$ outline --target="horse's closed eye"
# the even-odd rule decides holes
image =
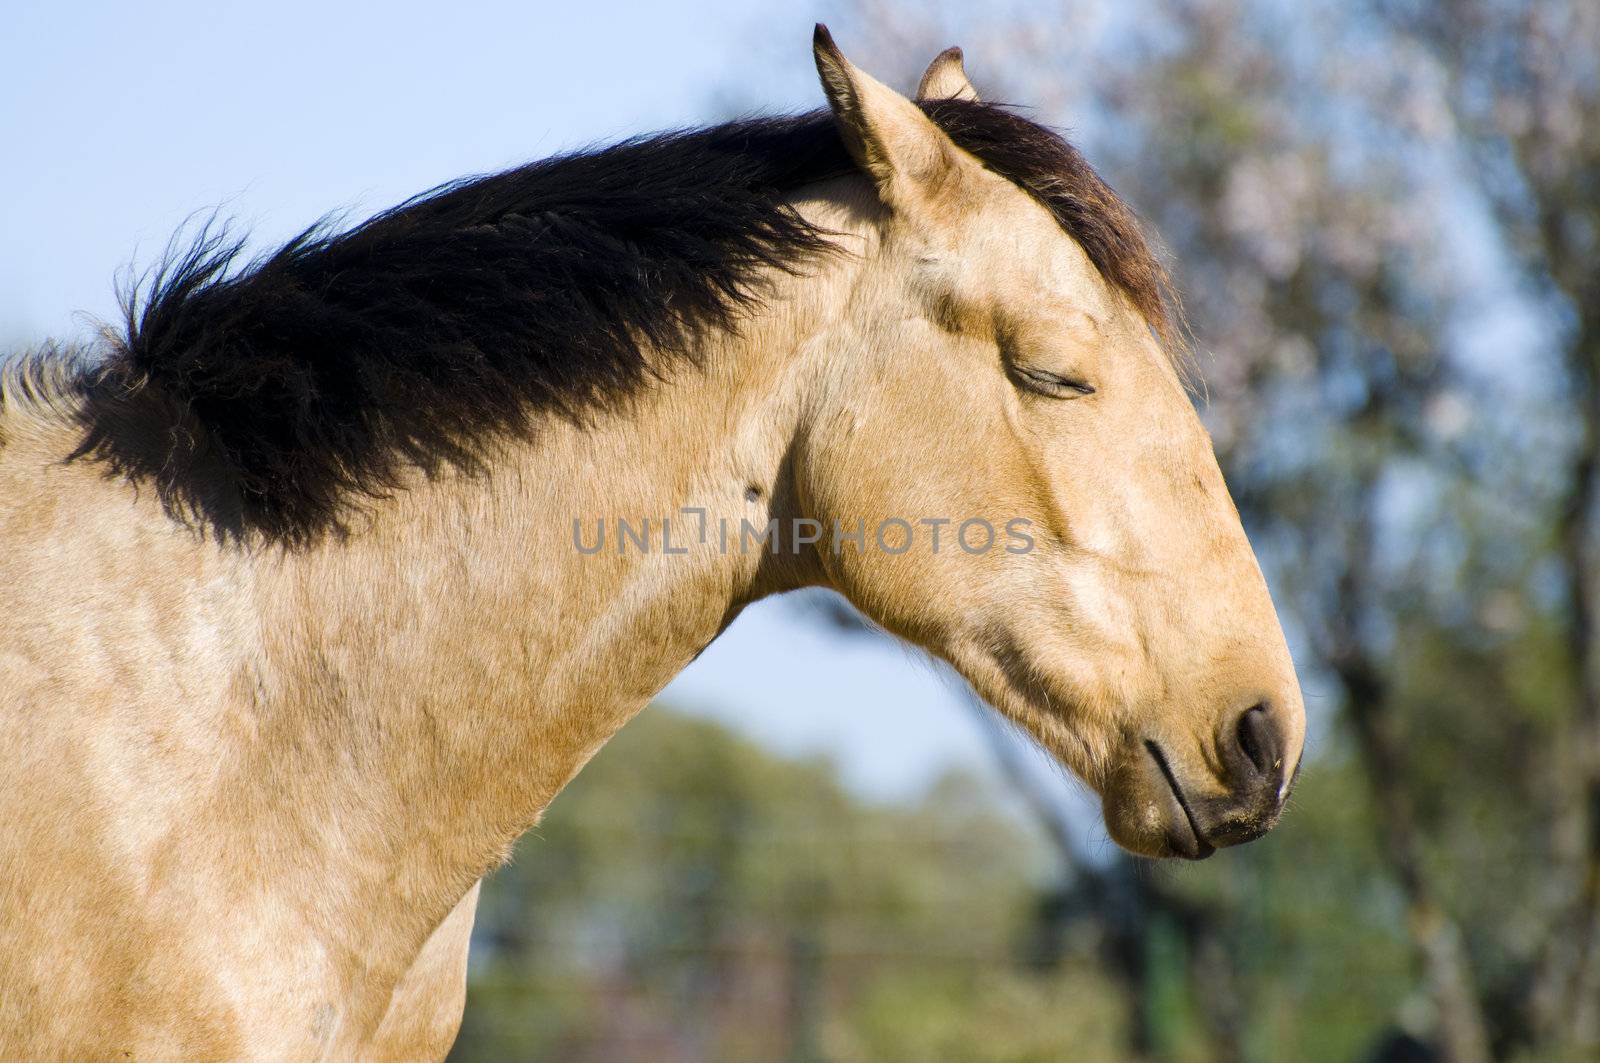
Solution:
[[[1018,385],[1030,391],[1051,398],[1076,398],[1094,394],[1097,389],[1084,380],[1026,365],[1012,366],[1012,377]]]

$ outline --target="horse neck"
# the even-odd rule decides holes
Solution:
[[[381,503],[354,536],[281,559],[263,570],[263,631],[275,689],[308,728],[342,732],[318,754],[331,808],[366,807],[369,821],[397,824],[385,844],[410,846],[401,861],[454,897],[500,857],[590,756],[723,629],[749,600],[817,580],[802,558],[741,546],[740,520],[757,527],[794,515],[787,462],[819,366],[796,351],[824,319],[842,308],[851,265],[834,265],[822,276],[775,278],[769,307],[732,337],[710,339],[695,362],[585,426],[552,420],[526,440],[500,443],[488,474],[423,481]],[[636,531],[648,525],[648,549],[617,541],[621,521]],[[732,521],[730,541],[723,547],[722,518]],[[591,554],[599,528],[605,544]]]

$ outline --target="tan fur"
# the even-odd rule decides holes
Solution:
[[[964,57],[960,48],[952,47],[939,54],[932,62],[920,80],[916,94],[919,99],[961,99],[975,101],[980,98],[968,79],[964,67]]]
[[[33,1059],[438,1059],[459,1022],[475,888],[584,762],[752,600],[801,585],[833,586],[884,626],[944,656],[1106,798],[1108,824],[1123,844],[1156,852],[1155,799],[1125,767],[1154,738],[1196,794],[1223,793],[1215,736],[1252,700],[1271,699],[1297,760],[1304,727],[1298,690],[1271,604],[1199,421],[1148,325],[1037,203],[957,150],[905,100],[827,55],[841,117],[867,155],[876,184],[855,177],[813,189],[796,205],[838,234],[842,253],[803,277],[773,277],[768,306],[734,338],[709,339],[701,362],[585,427],[552,421],[531,439],[506,440],[490,474],[422,480],[364,511],[350,536],[301,550],[216,543],[170,518],[151,496],[87,461],[65,462],[80,433],[56,398],[7,389],[0,426],[0,1057]],[[769,517],[1032,520],[1034,552],[723,552],[688,538],[690,553],[578,553],[572,520],[660,518],[688,506],[763,525]],[[1019,391],[1008,369],[1022,362],[1086,377],[1097,394],[1061,401]]]

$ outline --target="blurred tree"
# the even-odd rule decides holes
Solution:
[[[489,879],[480,910],[469,1003],[455,1058],[557,1058],[565,1060],[929,1060],[1116,1059],[1124,1001],[1084,962],[1067,962],[1057,978],[1032,976],[1017,948],[1036,888],[1041,846],[990,788],[964,776],[949,776],[909,807],[871,805],[847,794],[828,763],[776,758],[720,727],[655,707],[625,729],[556,800],[539,829],[520,844],[520,858]]]
[[[1316,719],[1316,761],[1302,789],[1359,808],[1332,816],[1306,799],[1265,850],[1295,848],[1294,835],[1338,829],[1310,866],[1352,890],[1324,906],[1308,893],[1294,897],[1348,928],[1366,924],[1406,933],[1422,995],[1376,951],[1355,958],[1347,974],[1367,978],[1366,959],[1394,980],[1354,1012],[1375,1057],[1409,1048],[1457,1060],[1594,1051],[1600,1036],[1600,651],[1596,645],[1596,494],[1600,492],[1600,106],[1600,8],[1583,0],[1343,3],[1194,0],[984,5],[845,0],[840,22],[868,65],[910,83],[926,55],[959,40],[981,92],[1034,104],[1044,119],[1078,125],[1077,139],[1168,242],[1204,355],[1204,413],[1296,639]],[[1301,953],[1291,964],[1261,951],[1306,941],[1306,927],[1283,911],[1276,926],[1240,903],[1252,892],[1318,891],[1309,869],[1251,853],[1154,889],[1103,866],[1082,906],[1110,937],[1133,937],[1105,963],[1139,1000],[1130,1051],[1173,1055],[1157,1030],[1164,1008],[1134,957],[1160,955],[1162,927],[1227,927],[1221,946],[1180,934],[1190,955],[1212,956],[1206,968],[1190,963],[1190,999],[1238,984],[1242,1003],[1209,1002],[1208,1055],[1324,1055],[1328,1025],[1300,1024],[1275,1044],[1264,1002],[1283,999],[1262,973],[1306,977],[1329,958]],[[1321,984],[1292,1006],[1303,1015],[1341,1011],[1331,996],[1369,997],[1352,982]],[[1373,943],[1355,934],[1318,943],[1336,951]],[[1083,880],[1082,859],[1062,849],[1069,882]],[[1241,1035],[1230,1012],[1254,1017]]]
[[[1600,528],[1600,256],[1600,66],[1600,6],[1580,1],[1516,4],[1475,0],[1445,8],[1411,2],[1384,5],[1383,13],[1398,30],[1423,43],[1443,71],[1441,95],[1474,166],[1477,189],[1492,207],[1502,240],[1522,278],[1552,317],[1576,437],[1563,467],[1552,547],[1561,566],[1566,609],[1564,634],[1572,679],[1571,708],[1543,770],[1555,776],[1550,898],[1554,910],[1547,942],[1527,1003],[1532,1036],[1541,1042],[1568,1036],[1586,1045],[1600,1045],[1600,642]]]

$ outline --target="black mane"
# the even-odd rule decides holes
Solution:
[[[241,265],[242,242],[212,227],[178,250],[125,300],[126,334],[106,363],[83,381],[88,432],[78,455],[104,459],[123,474],[153,483],[170,510],[198,515],[219,529],[299,542],[336,527],[346,498],[389,491],[406,466],[473,465],[482,441],[548,412],[577,416],[630,393],[675,358],[692,357],[699,329],[736,327],[739,315],[761,297],[759,278],[770,269],[798,271],[828,246],[784,201],[787,193],[854,170],[830,115],[820,112],[647,137],[444,185],[346,230],[320,223],[265,257]],[[1000,106],[953,100],[920,104],[955,142],[1040,199],[1160,332],[1166,329],[1164,278],[1131,215],[1070,144]]]

